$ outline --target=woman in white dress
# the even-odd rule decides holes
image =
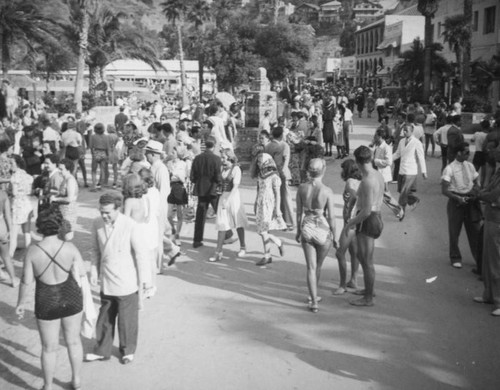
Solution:
[[[149,271],[151,278],[151,285],[152,287],[147,297],[151,297],[155,295],[157,289],[156,282],[156,276],[160,269],[157,263],[157,259],[162,257],[159,256],[160,247],[159,242],[163,239],[160,234],[159,224],[160,214],[160,192],[154,185],[154,179],[150,169],[146,168],[142,168],[139,172],[145,191],[145,195],[143,196],[147,201],[146,225],[145,229],[147,233],[145,234],[147,242],[148,249],[152,251],[154,255],[150,256]]]
[[[240,243],[240,250],[237,257],[243,257],[246,255],[245,234],[245,229],[248,223],[243,204],[240,197],[239,188],[242,176],[241,170],[237,164],[237,158],[232,150],[226,149],[221,152],[222,170],[222,194],[219,199],[216,218],[216,229],[218,232],[218,238],[216,251],[214,256],[209,258],[210,262],[222,261],[222,250],[226,235],[227,230],[236,229]]]
[[[148,210],[149,208],[148,201],[144,195],[145,189],[143,182],[139,175],[134,173],[132,173],[123,178],[123,194],[124,198],[123,211],[124,215],[128,216],[134,220],[138,225],[136,228],[138,233],[141,235],[140,241],[144,243],[148,242],[149,238],[148,223]],[[151,281],[149,277],[151,275],[148,271],[143,279],[144,287],[139,290],[146,291],[145,296],[139,298],[145,298],[151,293],[147,290],[151,290]],[[148,248],[150,252],[147,257],[150,258],[154,258],[154,251]]]

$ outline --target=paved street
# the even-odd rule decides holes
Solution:
[[[474,264],[462,233],[464,269],[458,270],[449,266],[445,199],[440,192],[439,180],[440,158],[428,158],[429,180],[419,178],[418,189],[422,203],[402,221],[398,222],[387,208],[382,208],[385,228],[375,252],[377,278],[375,307],[357,308],[350,305],[351,293],[336,298],[330,293],[338,284],[338,267],[332,251],[325,262],[319,293],[323,298],[318,314],[307,311],[306,269],[301,247],[294,240],[295,232],[278,233],[286,242],[286,255],[281,259],[273,247],[274,262],[265,269],[253,265],[261,256],[262,242],[254,230],[252,208],[255,195],[255,184],[246,171],[241,191],[252,227],[247,233],[248,258],[234,260],[239,247],[237,243],[224,248],[224,262],[213,264],[206,261],[214,250],[216,235],[212,219],[206,230],[205,247],[192,250],[193,223],[185,224],[182,233],[184,256],[159,279],[158,293],[140,313],[140,339],[135,361],[125,367],[118,362],[118,347],[108,362],[86,363],[83,370],[83,389],[164,390],[301,389],[499,389],[498,365],[500,354],[500,320],[490,316],[490,306],[474,304],[471,297],[481,294],[482,285],[470,271]],[[39,389],[42,385],[39,355],[41,347],[32,310],[20,321],[13,315],[18,293],[6,285],[0,285],[0,389]],[[78,230],[75,241],[88,259],[90,220],[98,215],[95,195],[83,189],[80,196]],[[340,178],[340,161],[329,158],[326,181],[336,192],[337,227],[340,234],[343,184]],[[65,348],[60,347],[55,389],[69,389],[70,370]],[[354,124],[353,146],[368,142],[377,123],[363,119]],[[84,346],[89,351],[93,343],[85,339]],[[21,274],[21,263],[17,261],[17,274]],[[425,282],[430,277],[438,277],[432,283]]]

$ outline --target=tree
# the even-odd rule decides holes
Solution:
[[[345,24],[345,26],[340,35],[339,44],[342,48],[342,56],[350,56],[354,54],[356,45],[355,44],[355,37],[356,25],[349,19]]]
[[[471,68],[470,70],[471,56],[471,38],[465,42],[463,58],[463,73],[462,82],[464,91],[470,91],[471,84],[470,80]],[[470,37],[472,37],[472,0],[464,0],[464,16],[466,23],[466,28],[468,31]]]
[[[433,39],[433,30],[432,21],[439,5],[439,0],[418,0],[417,9],[425,18],[424,51],[424,58],[425,60],[423,69],[424,75],[422,102],[427,102],[430,96],[431,73],[433,64],[432,63],[432,55],[431,55]]]
[[[11,0],[0,2],[0,44],[2,67],[2,71],[5,78],[11,66],[12,55],[11,51],[14,45],[20,44],[26,47],[29,51],[34,52],[36,43],[43,44],[51,40],[55,40],[60,31],[57,21],[47,16],[43,13],[42,8],[35,1],[21,0]]]
[[[84,80],[84,76],[85,64],[88,53],[88,38],[90,23],[90,9],[95,4],[95,0],[65,0],[70,12],[70,18],[67,30],[68,35],[77,34],[76,40],[78,43],[77,50],[78,54],[77,71],[75,81],[74,103],[75,103],[77,112],[82,110],[82,100]]]
[[[186,74],[184,66],[184,55],[182,37],[182,28],[190,8],[191,3],[187,0],[167,0],[160,5],[163,7],[163,12],[169,21],[173,23],[177,27],[177,31],[179,46],[179,57],[181,72],[182,105],[187,104],[187,91]]]
[[[50,77],[62,70],[66,70],[72,67],[76,63],[73,53],[67,48],[71,47],[67,44],[46,43],[35,50],[41,54],[35,61],[36,71],[45,73],[46,88],[47,94],[49,91],[49,85]]]
[[[444,22],[444,30],[442,34],[445,43],[448,43],[449,47],[455,54],[458,70],[462,96],[464,96],[465,91],[464,80],[464,69],[463,56],[466,45],[470,46],[471,34],[471,30],[469,24],[464,15],[457,15],[446,18]]]
[[[207,36],[207,41],[211,44],[206,47],[207,51],[206,55],[207,65],[214,69],[220,89],[230,91],[236,85],[240,85],[248,82],[251,76],[258,67],[262,65],[262,58],[256,54],[255,45],[255,40],[258,27],[252,20],[236,19],[231,20],[227,29],[213,29]]]
[[[298,25],[293,25],[286,23],[278,23],[280,24],[264,26],[260,29],[256,37],[256,53],[260,55],[264,60],[268,76],[271,81],[280,81],[291,76],[296,72],[304,68],[305,64],[310,59],[310,48],[312,45],[312,37],[307,35],[307,31],[302,28]]]
[[[424,57],[425,49],[420,39],[415,39],[410,50],[408,50],[402,53],[400,62],[394,66],[393,71],[394,77],[404,84],[408,86],[413,99],[420,100],[425,81],[425,55]],[[431,74],[429,74],[429,78],[435,77],[436,82],[441,78],[443,73],[449,72],[451,68],[447,61],[440,55],[437,52],[442,50],[442,45],[435,43],[430,46],[431,58],[433,65]]]
[[[140,60],[148,64],[155,70],[162,68],[162,64],[158,58],[157,50],[151,41],[144,39],[144,29],[139,25],[132,26],[128,25],[121,20],[127,17],[120,12],[116,12],[105,6],[99,5],[92,13],[91,23],[89,27],[88,45],[88,55],[86,62],[89,68],[89,92],[94,98],[96,91],[95,86],[103,80],[103,72],[106,65],[118,59],[135,59]]]

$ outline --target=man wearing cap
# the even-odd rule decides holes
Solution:
[[[206,151],[195,157],[192,164],[191,173],[191,181],[194,185],[193,194],[198,197],[198,204],[196,212],[193,245],[194,249],[203,245],[204,227],[209,204],[216,211],[218,201],[217,188],[222,181],[221,174],[221,161],[220,157],[214,154],[215,140],[212,136],[206,140]]]
[[[160,191],[160,238],[160,250],[158,260],[158,266],[161,272],[162,267],[163,255],[165,252],[168,259],[168,266],[174,264],[177,257],[180,256],[180,247],[176,245],[170,240],[169,236],[171,232],[171,228],[168,219],[168,203],[167,199],[170,192],[170,178],[168,170],[162,160],[163,146],[160,142],[153,140],[149,140],[145,148],[145,152],[146,158],[151,165],[151,170],[153,177],[155,187]]]

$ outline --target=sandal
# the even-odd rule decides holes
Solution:
[[[311,302],[308,307],[311,312],[313,313],[317,313],[319,310],[318,304],[316,301],[315,303]]]
[[[285,256],[284,255],[284,243],[282,240],[281,245],[278,246],[279,252],[281,257]]]
[[[222,252],[215,252],[215,256],[209,258],[208,261],[211,262],[217,262],[221,261],[223,256],[222,257]]]
[[[270,256],[269,258],[263,257],[260,261],[256,263],[256,266],[264,266],[268,264],[272,263],[272,259]]]

